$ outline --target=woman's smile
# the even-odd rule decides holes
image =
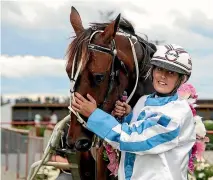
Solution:
[[[175,88],[178,81],[179,77],[178,73],[174,72],[168,71],[165,69],[159,67],[155,67],[153,71],[153,85],[155,89],[158,93],[165,94],[171,93],[174,89]]]

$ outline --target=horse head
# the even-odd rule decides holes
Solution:
[[[122,94],[125,90],[130,94],[135,85],[136,77],[136,72],[135,68],[133,46],[136,53],[137,58],[136,58],[139,65],[140,74],[139,81],[141,81],[137,86],[142,88],[141,82],[149,84],[149,88],[151,83],[145,80],[146,79],[141,80],[148,70],[148,63],[150,58],[154,52],[149,43],[136,35],[132,26],[128,21],[121,20],[120,15],[113,21],[109,23],[97,23],[86,29],[83,26],[81,18],[76,9],[71,7],[70,21],[76,35],[69,47],[67,52],[68,58],[66,69],[68,75],[73,84],[71,88],[71,92],[78,92],[85,97],[88,92],[97,101],[98,107],[109,113],[113,110],[115,102]],[[93,134],[84,128],[82,126],[77,120],[76,116],[71,112],[71,121],[68,140],[69,145],[75,145],[76,150],[86,151],[90,148],[92,141],[91,141]],[[140,94],[140,96],[146,92],[146,88],[140,89],[137,88],[136,94]],[[130,30],[130,34],[126,32]]]

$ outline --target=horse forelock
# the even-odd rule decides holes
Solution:
[[[71,70],[73,63],[73,61],[75,57],[75,55],[83,55],[83,62],[82,71],[85,67],[88,59],[87,57],[88,55],[88,51],[87,47],[91,33],[92,33],[91,28],[87,29],[77,36],[75,36],[74,35],[73,40],[69,46],[66,54],[67,56],[67,61],[66,70],[69,77],[70,77]],[[77,60],[75,66],[75,70],[76,70],[79,59],[77,56]],[[80,53],[82,54],[79,54]]]

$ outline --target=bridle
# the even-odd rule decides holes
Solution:
[[[99,104],[99,108],[101,108],[102,109],[104,104],[107,102],[109,96],[112,91],[115,79],[116,74],[115,67],[115,60],[117,56],[117,53],[115,41],[114,38],[111,42],[111,49],[109,48],[104,47],[94,44],[91,43],[91,41],[95,34],[99,32],[103,32],[101,31],[95,31],[91,36],[89,41],[88,48],[89,50],[93,51],[97,51],[103,53],[110,54],[112,57],[112,63],[110,72],[110,76],[109,85],[107,89],[105,97],[103,103]],[[121,61],[119,61],[123,63],[123,66],[126,70],[126,68],[123,62]]]
[[[115,60],[117,56],[117,52],[115,40],[113,39],[111,42],[111,48],[108,48],[94,44],[91,43],[92,40],[95,34],[99,33],[104,31],[96,30],[98,31],[95,31],[91,34],[87,48],[92,51],[98,51],[98,52],[110,54],[112,57],[112,63],[111,67],[109,84],[104,101],[103,102],[99,107],[103,107],[104,103],[106,103],[110,94],[112,91],[116,74],[115,67]],[[72,106],[72,101],[75,101],[74,95],[76,82],[80,74],[81,69],[83,60],[81,59],[74,77],[74,68],[76,60],[77,52],[76,52],[74,56],[73,64],[72,68],[70,81],[71,85],[70,90],[71,95],[70,96],[70,106],[68,107],[71,112],[76,115],[77,119],[78,122],[85,128],[87,128],[87,124],[85,120],[81,117],[79,113],[72,109],[71,104]],[[128,38],[129,41],[132,49],[133,57],[135,65],[136,71],[136,80],[135,85],[133,89],[126,102],[128,103],[130,101],[134,94],[138,83],[139,75],[139,70],[137,58],[135,49],[134,45],[132,41],[133,38],[137,41],[136,37],[123,32],[117,32],[116,34],[122,35]],[[120,61],[121,65],[125,70],[126,68],[126,67],[122,61]]]

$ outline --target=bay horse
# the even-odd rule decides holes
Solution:
[[[137,99],[143,95],[153,92],[151,80],[144,78],[149,69],[149,61],[156,50],[156,46],[136,35],[133,27],[130,22],[125,19],[120,18],[120,13],[115,20],[109,23],[91,23],[90,27],[86,29],[83,26],[81,18],[77,10],[72,6],[70,16],[70,21],[76,35],[68,48],[67,57],[68,58],[66,68],[67,73],[71,82],[71,95],[74,92],[78,92],[85,97],[88,92],[97,101],[98,107],[109,113],[114,109],[114,105],[125,90],[130,95],[135,88],[136,90],[129,104],[132,106],[136,103]],[[103,147],[101,144],[96,153],[96,162],[93,158],[90,149],[94,134],[84,128],[86,121],[84,117],[77,118],[75,112],[71,111],[71,121],[67,139],[67,143],[69,144],[69,148],[75,149],[78,153],[78,157],[79,173],[82,180],[103,180],[110,179],[106,168],[107,164],[103,159]],[[139,73],[136,70],[136,64],[137,64]],[[78,122],[80,118],[82,121]]]

